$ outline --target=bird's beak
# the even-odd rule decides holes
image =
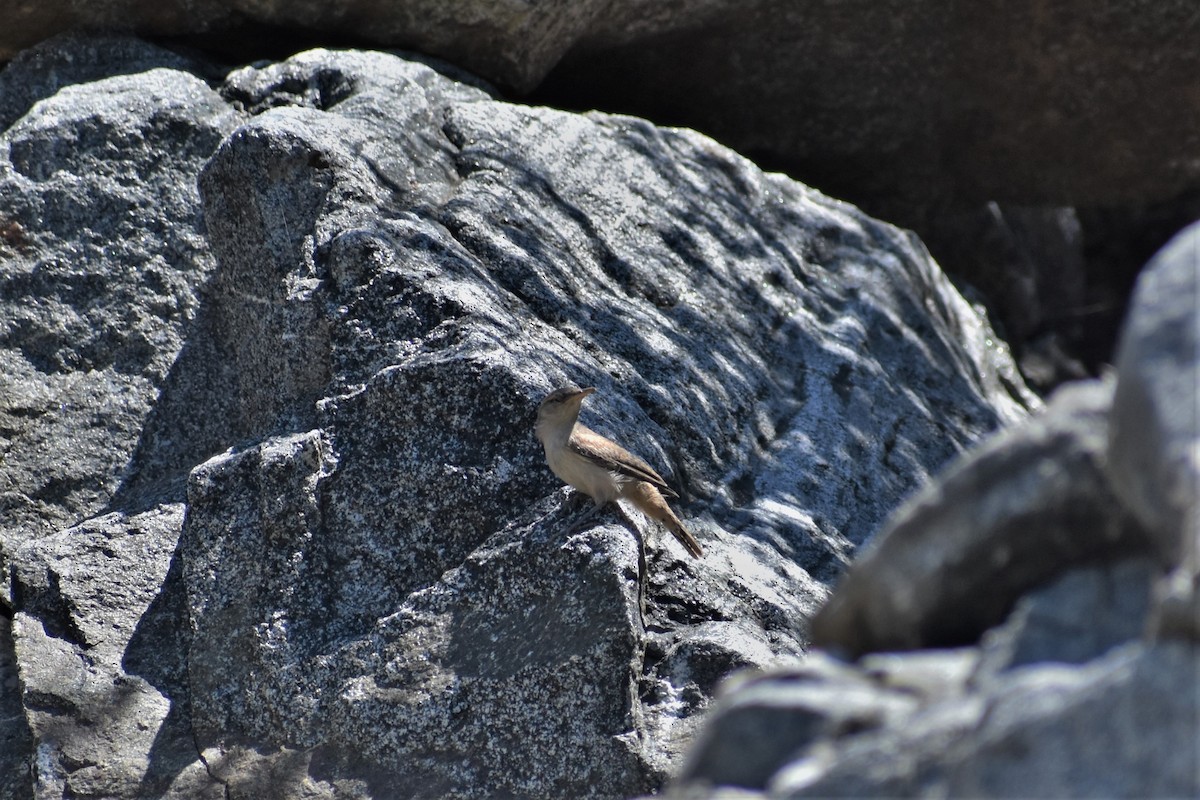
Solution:
[[[580,390],[579,395],[581,399],[596,392],[596,387],[588,387]]]

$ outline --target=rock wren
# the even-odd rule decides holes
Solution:
[[[539,406],[535,428],[536,435],[543,445],[549,467],[558,478],[592,498],[598,508],[617,499],[626,499],[649,517],[662,523],[694,558],[699,558],[704,553],[697,541],[686,529],[664,500],[678,496],[647,463],[615,443],[578,422],[582,400],[597,390],[569,385],[557,389],[545,397]]]

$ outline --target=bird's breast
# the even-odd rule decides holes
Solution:
[[[554,448],[546,447],[546,452],[548,464],[555,475],[568,484],[591,497],[598,504],[605,504],[615,499],[620,495],[624,477],[612,472],[594,463],[567,448]]]

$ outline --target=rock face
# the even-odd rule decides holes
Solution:
[[[1191,797],[1200,794],[1200,755],[1197,751],[1200,663],[1200,480],[1196,470],[1200,424],[1197,372],[1200,355],[1200,226],[1192,226],[1155,258],[1141,278],[1123,336],[1115,384],[1091,382],[1060,391],[1043,415],[1009,429],[973,451],[898,512],[850,569],[812,623],[814,644],[859,658],[853,665],[815,653],[800,665],[758,676],[719,699],[669,796],[718,797],[711,786],[742,787],[745,797]]]
[[[1200,215],[1200,120],[1194,99],[1200,91],[1200,16],[1189,1],[1061,0],[1050,10],[1038,1],[967,3],[944,0],[798,4],[784,0],[587,0],[496,3],[488,0],[343,0],[333,3],[268,0],[43,0],[13,4],[0,27],[0,62],[46,38],[70,30],[121,30],[201,48],[229,65],[277,58],[315,44],[400,47],[453,62],[529,102],[570,109],[601,109],[701,131],[756,160],[917,233],[949,274],[981,290],[1027,381],[1044,395],[1066,380],[1098,375],[1110,361],[1135,272],[1176,231]],[[42,63],[70,83],[78,61]],[[205,65],[191,65],[215,83],[223,77]],[[22,104],[24,87],[8,87]]]
[[[88,59],[62,59],[21,50],[65,30],[117,30],[161,38],[189,53],[195,47],[228,65],[271,60],[314,45],[402,47],[467,68],[526,102],[570,109],[601,109],[701,131],[756,160],[916,233],[951,277],[978,289],[1029,385],[1044,396],[1063,382],[1097,375],[1112,361],[1118,329],[1136,272],[1170,235],[1200,215],[1200,129],[1193,99],[1200,90],[1200,18],[1188,2],[1060,2],[1052,12],[1035,2],[956,4],[945,2],[797,4],[775,0],[692,0],[662,4],[642,0],[515,3],[431,0],[281,3],[276,0],[96,0],[87,3],[43,0],[10,8],[0,33],[0,59],[40,59],[23,67],[53,72],[52,84],[74,83]],[[182,68],[219,84],[223,71],[177,55]],[[27,108],[26,87],[8,86],[0,108]],[[130,52],[130,71],[141,56]]]
[[[897,503],[979,438],[1037,406],[984,317],[955,291],[915,238],[783,177],[766,173],[702,136],[629,118],[513,106],[428,64],[377,53],[313,51],[204,83],[213,70],[132,40],[67,38],[18,59],[0,77],[8,128],[0,139],[2,415],[4,507],[0,552],[7,573],[0,642],[0,772],[4,796],[337,797],[625,796],[657,788],[678,765],[718,681],[738,667],[765,667],[806,651],[809,619],[836,574]],[[584,417],[658,466],[683,494],[679,508],[708,551],[696,562],[635,512],[582,517],[546,468],[531,428],[539,397],[564,380],[600,386]]]
[[[149,451],[146,424],[201,305],[199,293],[216,264],[203,231],[195,174],[235,123],[235,114],[202,80],[186,72],[156,67],[147,47],[128,45],[137,73],[104,75],[105,70],[76,65],[73,75],[87,75],[86,82],[58,87],[59,73],[12,68],[0,75],[0,96],[6,99],[0,178],[3,281],[0,297],[0,425],[5,441],[0,500],[7,540],[0,559],[12,553],[20,539],[53,533],[102,511],[139,482],[186,475],[187,465],[155,463],[147,475],[136,475],[131,462]],[[13,108],[18,95],[29,104],[23,111]],[[160,52],[160,63],[179,60]]]

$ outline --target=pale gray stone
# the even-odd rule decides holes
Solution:
[[[1118,377],[1112,418],[1110,470],[1119,494],[1153,535],[1167,564],[1179,563],[1187,551],[1194,565],[1200,545],[1200,222],[1181,233],[1148,264],[1138,281],[1117,356]]]

